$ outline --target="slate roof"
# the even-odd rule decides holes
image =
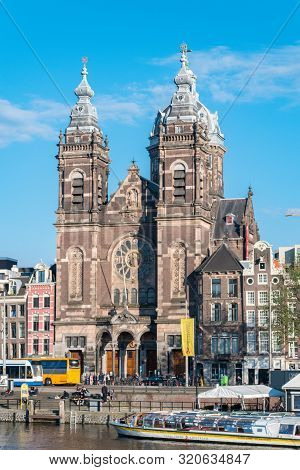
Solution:
[[[242,199],[224,199],[220,200],[216,219],[214,227],[213,238],[219,240],[217,239],[230,238],[238,238],[242,235],[240,227],[242,223],[242,220],[246,209],[247,197]],[[234,214],[234,223],[231,225],[226,225],[226,214]]]
[[[213,254],[204,260],[201,264],[195,271],[198,272],[215,272],[238,271],[242,271],[243,267],[236,256],[231,252],[224,242]]]

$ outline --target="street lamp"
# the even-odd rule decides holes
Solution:
[[[2,328],[2,340],[3,338],[2,347],[3,369],[2,375],[5,376],[6,376],[6,294],[5,287],[4,285],[3,294],[3,309]]]

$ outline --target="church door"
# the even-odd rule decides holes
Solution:
[[[172,353],[172,364],[173,374],[176,375],[183,375],[185,372],[185,360],[181,350],[173,350]]]
[[[136,367],[136,351],[134,350],[127,350],[127,376],[132,376],[135,374],[136,370],[135,365]]]

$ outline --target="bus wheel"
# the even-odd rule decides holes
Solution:
[[[47,386],[52,385],[52,380],[50,378],[46,378],[45,381],[45,385]]]

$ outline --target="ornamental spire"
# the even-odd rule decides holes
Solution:
[[[96,109],[91,102],[91,98],[94,96],[94,92],[89,84],[87,80],[88,71],[86,65],[88,61],[88,57],[83,57],[82,60],[83,65],[81,71],[82,79],[79,85],[75,88],[74,93],[78,97],[77,102],[72,109],[71,114],[71,121],[67,129],[67,132],[71,132],[76,129],[81,128],[85,131],[92,132],[96,127],[99,131],[97,110]]]

